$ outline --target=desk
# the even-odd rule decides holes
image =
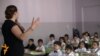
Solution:
[[[24,56],[44,56],[46,54],[42,52],[30,51],[28,51],[24,53]]]
[[[94,53],[79,53],[79,56],[98,56]]]

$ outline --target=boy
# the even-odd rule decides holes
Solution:
[[[25,49],[34,50],[36,49],[36,47],[34,43],[34,39],[29,39],[28,44],[25,48]]]
[[[73,51],[73,47],[71,45],[67,45],[65,49],[65,54],[62,56],[75,56],[75,53]]]
[[[49,39],[50,39],[47,45],[48,47],[52,48],[53,44],[55,41],[55,35],[54,34],[50,34]]]
[[[45,48],[43,44],[43,40],[41,39],[40,39],[38,41],[38,47],[37,45],[36,51],[45,53]]]
[[[59,41],[55,41],[54,44],[53,51],[50,51],[52,52],[48,55],[51,56],[62,56],[62,51],[60,50],[61,48],[61,42]]]
[[[66,43],[66,44],[70,44],[70,41],[69,36],[70,35],[66,34],[64,36]]]

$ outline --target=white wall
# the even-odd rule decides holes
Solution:
[[[0,0],[0,7],[1,7],[0,11],[3,12],[5,11],[6,6],[13,4],[17,6],[19,10],[20,14],[19,21],[26,23],[24,22],[30,22],[33,17],[38,17],[39,16],[40,17],[42,22],[73,22],[74,21],[73,18],[74,14],[73,16],[73,6],[75,6],[71,3],[73,3],[73,0],[25,0],[27,1],[21,0]],[[4,20],[4,13],[0,13],[0,15],[2,15],[1,19],[2,17]]]

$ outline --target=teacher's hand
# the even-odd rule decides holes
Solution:
[[[40,20],[39,16],[35,21],[34,18],[33,18],[31,26],[32,31],[33,30],[39,25]]]

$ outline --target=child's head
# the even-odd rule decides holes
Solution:
[[[69,39],[69,35],[67,34],[64,35],[65,40],[68,40]]]
[[[54,50],[58,50],[61,49],[61,42],[59,41],[55,41],[54,44]]]
[[[85,46],[85,42],[83,41],[79,43],[79,48],[84,48]]]
[[[91,35],[87,32],[85,32],[86,37],[87,36],[89,36]]]
[[[31,45],[34,43],[34,39],[29,39],[28,44]]]
[[[78,35],[74,35],[73,38],[73,39],[77,39],[78,37]]]
[[[98,33],[96,32],[95,31],[94,36],[98,37]]]
[[[64,37],[60,37],[59,40],[62,44],[63,41],[65,44],[65,38]]]
[[[84,37],[90,36],[91,35],[87,32],[85,32],[81,35]]]
[[[55,35],[54,34],[50,34],[49,37],[51,41],[55,39]]]
[[[73,47],[70,45],[66,45],[65,52],[68,54],[73,51]]]
[[[43,45],[43,40],[42,39],[38,39],[38,45],[41,46]]]
[[[92,46],[93,49],[95,49],[99,47],[99,42],[97,41],[93,41]]]

